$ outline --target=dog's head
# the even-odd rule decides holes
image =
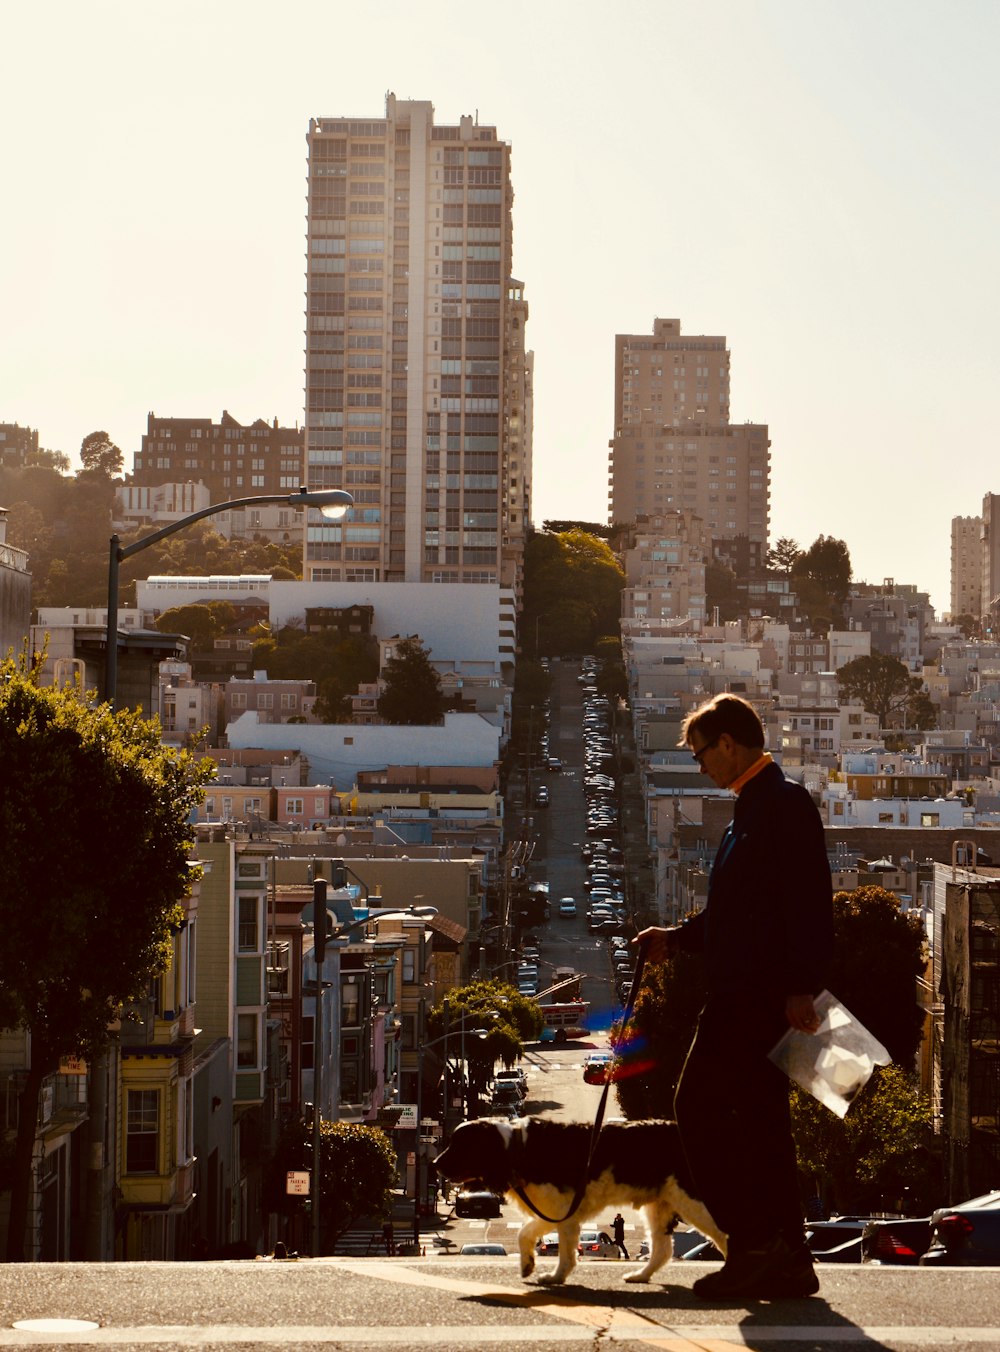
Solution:
[[[507,1124],[486,1119],[479,1119],[461,1124],[454,1132],[447,1147],[434,1161],[436,1168],[448,1181],[461,1184],[480,1180],[490,1191],[504,1194],[511,1186],[510,1145],[514,1128]]]

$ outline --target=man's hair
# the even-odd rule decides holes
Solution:
[[[714,741],[725,733],[729,734],[738,745],[752,749],[764,749],[765,735],[761,720],[753,706],[747,701],[733,694],[725,693],[717,696],[702,705],[687,716],[682,723],[680,745],[690,745],[691,733],[697,729],[704,743]]]

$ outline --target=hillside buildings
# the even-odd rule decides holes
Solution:
[[[311,487],[346,487],[357,506],[344,523],[325,523],[316,515],[305,524],[304,577],[309,582],[479,582],[519,587],[525,533],[530,519],[532,360],[525,346],[526,305],[522,285],[512,274],[510,147],[490,128],[467,116],[456,125],[435,125],[431,102],[399,100],[389,93],[384,118],[320,118],[310,121],[306,381],[306,470]]]
[[[724,337],[683,336],[679,319],[655,319],[652,335],[616,334],[615,359],[615,421],[609,461],[609,519],[614,525],[676,509],[696,512],[713,541],[741,541],[743,558],[731,556],[742,574],[762,567],[768,538],[770,460],[768,430],[764,424],[731,424],[729,396],[730,355]]]

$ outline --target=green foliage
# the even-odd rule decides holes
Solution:
[[[169,932],[189,885],[188,850],[192,837],[189,816],[202,797],[201,785],[211,777],[212,767],[160,745],[158,722],[88,703],[72,688],[39,687],[25,664],[7,661],[0,665],[0,763],[4,768],[0,812],[0,914],[5,943],[0,948],[0,1026],[30,1028],[34,1054],[52,1064],[62,1055],[92,1052],[106,1043],[108,1026],[126,1002],[144,995],[152,975],[161,970],[169,952]]]
[[[557,534],[536,533],[529,539],[525,553],[525,602],[520,629],[523,647],[534,652],[537,633],[537,654],[552,654],[592,652],[599,637],[619,632],[620,598],[625,575],[610,545],[595,534],[575,529]]]
[[[803,552],[797,542],[789,537],[780,537],[768,551],[766,559],[768,567],[789,574],[797,561],[801,557]]]
[[[377,705],[379,714],[388,723],[394,725],[423,726],[440,723],[444,715],[445,703],[439,675],[430,663],[428,650],[415,638],[405,638],[396,645],[395,654],[385,665],[383,672],[384,688]]]
[[[852,575],[852,567],[848,548],[845,542],[830,536],[820,535],[808,549],[797,557],[791,566],[792,575],[798,578],[806,577],[818,584],[838,607],[846,600]]]
[[[708,563],[706,567],[706,604],[707,614],[710,620],[716,606],[719,610],[719,619],[722,623],[739,618],[745,607],[745,600],[738,588],[736,574],[730,567],[717,563]]]
[[[838,685],[843,698],[861,703],[867,711],[878,716],[880,728],[901,722],[904,726],[931,727],[936,726],[936,711],[919,678],[912,676],[904,663],[896,658],[876,651],[869,656],[858,657],[844,664],[837,672]]]
[[[94,431],[83,438],[80,451],[81,467],[78,475],[92,475],[109,480],[114,477],[121,474],[124,466],[124,457],[119,447],[113,443],[106,431]]]
[[[127,709],[114,714],[108,705],[95,705],[73,688],[40,687],[27,663],[9,660],[0,665],[0,835],[5,845],[0,857],[0,1027],[29,1030],[32,1058],[22,1094],[12,1182],[7,1258],[22,1257],[38,1102],[43,1077],[56,1069],[60,1057],[77,1053],[91,1058],[109,1041],[109,1028],[130,1002],[146,997],[151,979],[165,968],[171,952],[171,929],[182,916],[180,904],[189,887],[190,818],[215,767],[160,745],[159,725]]]
[[[515,987],[496,978],[476,981],[448,992],[444,1000],[430,1011],[427,1020],[428,1043],[449,1033],[449,1037],[436,1053],[443,1059],[445,1051],[453,1062],[463,1051],[460,1029],[465,1026],[464,1050],[467,1060],[469,1084],[473,1097],[483,1093],[499,1062],[510,1067],[522,1056],[525,1042],[536,1040],[541,1033],[543,1018],[536,1001],[520,994]],[[470,1035],[470,1031],[479,1027],[488,1031],[485,1040]]]
[[[210,649],[216,638],[232,630],[236,623],[236,613],[233,606],[226,602],[211,602],[206,604],[195,603],[171,608],[164,612],[155,620],[155,626],[160,633],[181,633],[191,638],[193,650]]]
[[[897,1065],[876,1068],[870,1081],[842,1120],[793,1084],[791,1103],[794,1135],[800,1170],[813,1180],[828,1209],[842,1211],[900,1210],[919,1215],[942,1203],[940,1163],[931,1124],[930,1100],[920,1094],[915,1078]]]
[[[392,1186],[395,1180],[395,1153],[389,1139],[381,1129],[363,1124],[324,1121],[320,1125],[320,1205],[321,1253],[331,1252],[338,1238],[360,1219],[369,1217],[386,1218],[390,1215]],[[291,1125],[283,1134],[274,1157],[266,1170],[264,1185],[266,1206],[273,1212],[292,1215],[303,1207],[304,1198],[288,1196],[285,1189],[286,1173],[291,1170],[312,1171],[312,1129],[300,1122]]]
[[[628,1118],[673,1117],[673,1101],[677,1083],[705,998],[703,964],[700,955],[680,953],[664,964],[646,964],[630,1022],[625,1030],[615,1087],[622,1113]],[[617,1039],[622,1031],[617,1025],[613,1036]]]
[[[924,1015],[917,1002],[916,981],[925,974],[927,955],[923,926],[918,914],[902,913],[898,897],[880,886],[863,886],[851,892],[837,892],[833,899],[834,935],[834,957],[828,981],[829,990],[884,1044],[895,1062],[906,1068],[912,1067],[921,1041]]]

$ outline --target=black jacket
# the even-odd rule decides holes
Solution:
[[[785,777],[780,768],[772,762],[747,783],[735,802],[734,818],[723,837],[710,876],[706,909],[684,924],[680,939],[683,949],[704,952],[709,995],[740,992],[775,1003],[790,994],[817,993],[824,987],[832,952],[832,885],[821,818],[806,789]]]

